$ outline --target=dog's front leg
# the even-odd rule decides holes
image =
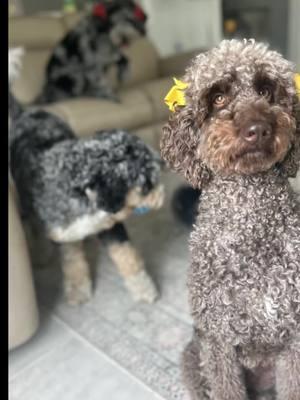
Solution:
[[[120,56],[117,62],[117,66],[118,70],[117,75],[118,80],[121,84],[128,76],[129,70],[129,63],[127,57],[126,57],[122,54],[120,54]]]
[[[300,400],[300,340],[292,344],[278,356],[278,359],[276,365],[276,384],[277,400]]]
[[[197,333],[195,328],[194,333],[191,342],[189,342],[185,348],[183,353],[181,362],[182,370],[182,374],[183,380],[189,393],[191,400],[207,400],[211,399],[210,394],[210,388],[204,373],[203,356],[203,351],[201,347],[201,337]]]
[[[119,103],[120,101],[116,93],[115,93],[103,71],[102,72],[99,78],[99,71],[93,68],[88,68],[90,69],[86,70],[84,75],[85,83],[84,85],[85,87],[83,95],[89,97],[113,101],[114,102]]]
[[[218,340],[209,340],[205,339],[203,352],[205,368],[205,372],[211,391],[211,400],[248,400],[244,378],[243,367],[238,361],[236,351],[234,347],[225,344]]]
[[[157,298],[157,291],[152,280],[146,270],[143,259],[131,243],[126,229],[122,223],[117,223],[110,229],[99,234],[99,238],[105,241],[108,247],[108,252],[111,258],[116,265],[125,282],[125,284],[135,301],[145,301],[151,303]]]
[[[74,242],[70,243],[61,243],[62,267],[64,278],[64,289],[67,302],[71,305],[75,305],[83,303],[89,300],[91,296],[92,286],[90,275],[89,266],[85,256],[82,242]]]

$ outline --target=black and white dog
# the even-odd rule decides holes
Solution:
[[[135,212],[139,214],[161,207],[163,200],[163,188],[160,182],[161,159],[157,153],[147,146],[136,136],[120,130],[98,132],[88,138],[81,139],[77,138],[67,124],[59,118],[45,111],[33,108],[25,110],[9,92],[10,132],[10,167],[19,194],[22,211],[24,216],[39,224],[48,238],[59,244],[62,251],[62,264],[64,275],[66,297],[70,304],[77,304],[87,300],[91,293],[91,283],[89,267],[83,252],[82,241],[90,235],[97,235],[107,243],[109,253],[125,280],[126,285],[135,299],[152,302],[157,294],[155,287],[144,266],[144,262],[130,242],[123,221]]]
[[[36,99],[36,103],[43,104],[81,96],[102,98],[116,101],[117,97],[107,79],[107,73],[112,64],[117,66],[119,82],[123,80],[128,70],[128,61],[122,51],[123,47],[129,44],[134,38],[145,34],[146,15],[140,7],[131,0],[104,0],[95,4],[91,14],[84,17],[78,23],[56,46],[46,68],[46,80],[40,96]]]

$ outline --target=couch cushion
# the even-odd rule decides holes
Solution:
[[[109,68],[107,75],[107,77],[111,85],[115,89],[126,89],[134,87],[140,83],[155,79],[159,76],[159,58],[157,53],[151,42],[146,38],[140,38],[133,41],[131,45],[123,50],[124,53],[128,58],[130,62],[128,74],[124,82],[120,84],[117,79],[117,68],[115,65]]]
[[[44,107],[46,109],[64,118],[78,135],[83,136],[92,133],[98,129],[111,129],[115,128],[132,129],[149,124],[153,121],[152,107],[144,93],[138,90],[133,89],[120,92],[121,103],[115,103],[109,101],[85,98],[65,101]]]
[[[65,33],[65,26],[62,19],[58,17],[41,15],[37,17],[31,16],[9,18],[9,47],[15,47],[22,46],[31,49],[43,49],[52,47],[62,38]]]
[[[32,101],[41,90],[45,71],[46,63],[51,53],[53,48],[57,43],[78,21],[82,17],[82,13],[67,14],[62,17],[60,13],[56,15],[42,15],[19,17],[14,17],[9,19],[9,46],[14,47],[23,46],[26,50],[24,60],[25,64],[24,69],[19,79],[20,82],[16,83],[16,96],[22,101],[28,103]],[[130,68],[127,80],[118,89],[123,89],[130,88],[143,82],[157,78],[159,74],[159,57],[157,51],[147,37],[136,39],[128,48],[124,48],[124,52],[130,60]],[[117,88],[119,85],[116,79],[116,68],[114,67],[109,71],[108,78],[111,82],[113,87]]]
[[[158,151],[159,151],[160,147],[160,140],[163,126],[165,122],[166,121],[151,125],[131,131],[139,137],[147,144],[151,146]]]
[[[41,92],[44,81],[44,73],[47,61],[50,55],[50,50],[32,50],[26,51],[22,59],[22,64],[19,78],[15,80],[12,86],[12,91],[20,101],[26,104],[32,103],[35,99]]]
[[[125,82],[121,86],[121,88],[128,88],[136,85],[142,82],[149,80],[155,79],[159,74],[159,58],[158,54],[156,50],[150,41],[146,38],[141,38],[134,41],[128,48],[124,49],[124,52],[130,60],[130,68],[128,77]]]
[[[164,99],[166,95],[172,86],[173,85],[173,81],[171,77],[163,78],[158,79],[139,85],[138,88],[139,90],[143,91],[148,98],[151,103],[153,109],[153,113],[155,121],[162,121],[167,119],[169,115],[169,111],[168,107],[164,104]]]
[[[64,14],[63,19],[63,23],[65,27],[66,31],[66,32],[73,28],[79,21],[83,16],[85,14],[77,12],[75,13],[68,13]]]
[[[26,341],[34,334],[38,327],[39,322],[39,318],[31,267],[30,258],[27,246],[26,239],[18,209],[15,195],[16,195],[14,184],[9,177],[8,198],[9,209],[8,222],[9,222],[8,231],[9,236],[8,241],[9,246],[8,251],[9,281],[9,349],[13,349]]]

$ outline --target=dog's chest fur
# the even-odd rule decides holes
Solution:
[[[271,348],[282,345],[300,326],[300,207],[287,181],[280,177],[278,173],[273,171],[254,177],[215,178],[203,194],[196,226],[190,240],[192,255],[192,264],[189,275],[190,303],[197,327],[206,333],[219,336],[235,345],[251,345],[251,348]]]

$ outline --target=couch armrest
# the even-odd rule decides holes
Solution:
[[[177,54],[163,58],[159,59],[159,73],[161,77],[165,77],[169,76],[180,77],[184,72],[190,61],[198,54],[206,50],[202,50],[197,49],[197,50],[190,51]]]
[[[9,247],[8,267],[9,271],[9,350],[13,349],[28,340],[37,330],[39,323],[39,317],[31,266],[30,258],[24,231],[16,200],[16,193],[14,185],[11,179],[9,179],[9,190],[8,194],[9,210],[9,237],[8,241]]]

